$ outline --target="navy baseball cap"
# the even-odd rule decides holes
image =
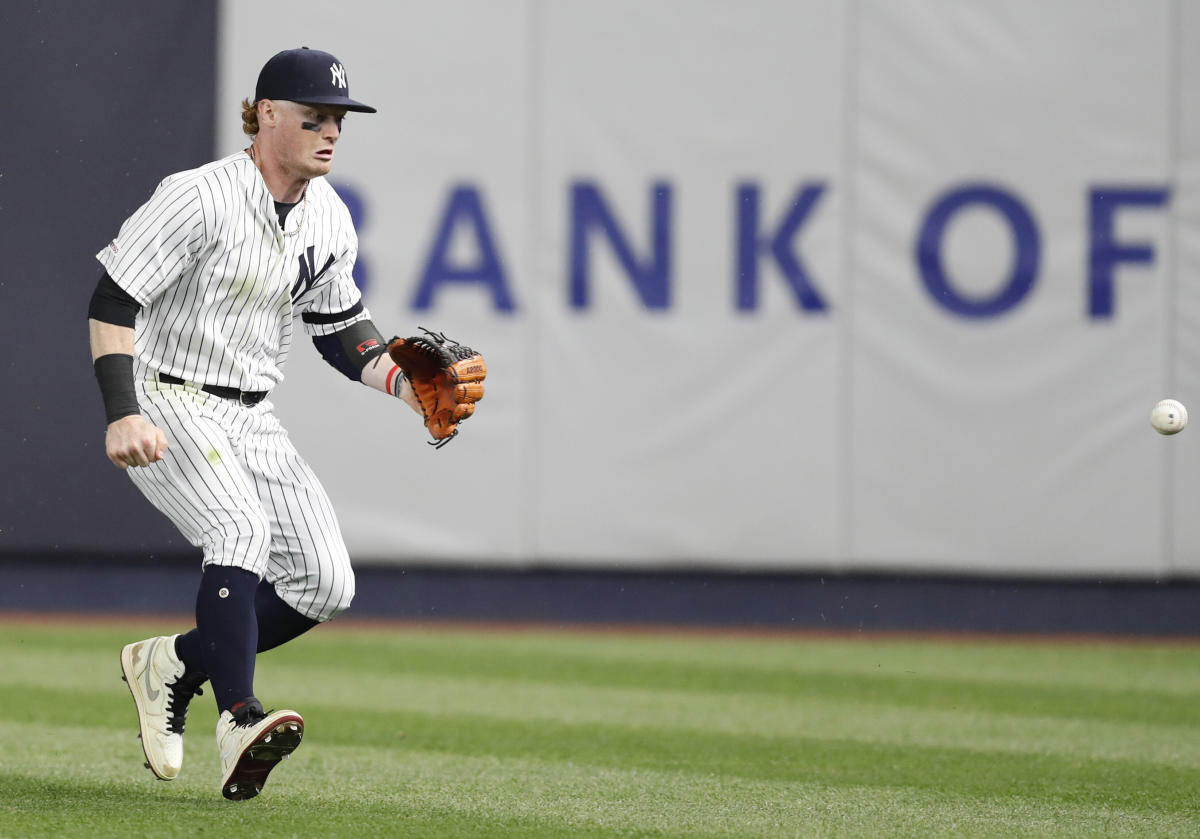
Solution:
[[[307,104],[321,104],[339,106],[355,112],[375,113],[376,109],[350,98],[346,71],[340,60],[326,52],[302,47],[280,52],[269,59],[260,72],[256,85],[255,100],[266,99],[286,100]]]

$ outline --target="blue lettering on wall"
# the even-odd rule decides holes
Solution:
[[[570,305],[578,310],[589,306],[589,242],[593,231],[603,234],[612,248],[621,266],[630,278],[644,306],[649,309],[664,309],[670,306],[671,245],[671,186],[664,182],[655,182],[652,186],[651,204],[652,253],[649,259],[639,262],[597,185],[590,182],[579,182],[572,185],[570,192],[570,236],[568,256]]]
[[[915,261],[924,288],[939,306],[958,317],[981,319],[1000,317],[1014,309],[1027,297],[1038,279],[1042,239],[1033,213],[1015,192],[996,184],[968,183],[954,185],[936,199],[921,221],[915,243]],[[592,301],[591,255],[597,240],[604,240],[646,310],[664,310],[671,306],[673,186],[660,180],[650,184],[649,253],[636,254],[624,227],[596,181],[578,181],[569,186],[567,267],[569,306],[585,310]],[[736,186],[734,230],[735,307],[740,311],[755,311],[761,305],[760,275],[764,263],[774,262],[800,309],[812,312],[828,311],[829,305],[799,255],[798,241],[827,187],[823,182],[803,183],[772,228],[762,220],[762,185],[745,181]],[[412,300],[413,310],[428,310],[444,284],[475,284],[488,291],[494,308],[505,313],[516,309],[480,190],[467,184],[452,187]],[[1152,266],[1156,258],[1153,243],[1118,241],[1116,230],[1119,213],[1126,209],[1160,209],[1170,201],[1169,187],[1127,185],[1118,187],[1098,186],[1089,189],[1089,244],[1086,287],[1088,317],[1094,320],[1112,318],[1115,311],[1115,274],[1124,265]],[[979,207],[1003,220],[1012,234],[1013,256],[1011,270],[997,291],[982,296],[964,294],[946,272],[943,255],[945,237],[960,211]],[[363,192],[340,182],[333,185],[347,206],[359,232],[369,220]],[[451,253],[455,235],[468,235],[478,257],[453,263]],[[370,260],[360,252],[354,271],[354,281],[365,293],[370,283]]]
[[[346,205],[350,213],[355,230],[360,234],[366,225],[367,219],[366,205],[361,193],[355,188],[347,184],[330,182],[335,191]],[[369,261],[364,255],[360,248],[352,274],[353,279],[360,291],[365,294],[369,285],[370,275]]]
[[[802,262],[795,254],[792,243],[825,190],[825,184],[807,184],[797,195],[773,234],[761,235],[759,229],[760,186],[745,182],[738,186],[736,197],[736,217],[737,243],[735,260],[736,282],[736,307],[744,312],[758,308],[758,277],[760,254],[770,253],[793,292],[800,308],[811,311],[824,311],[828,306],[813,284]]]
[[[1169,189],[1100,187],[1090,191],[1090,236],[1088,270],[1088,314],[1093,319],[1112,318],[1114,310],[1114,268],[1123,263],[1150,265],[1154,262],[1154,249],[1147,243],[1123,244],[1117,241],[1114,229],[1116,212],[1123,207],[1161,207],[1168,201]]]
[[[431,307],[435,293],[444,284],[475,284],[489,290],[496,310],[507,312],[513,311],[515,306],[509,292],[506,275],[498,253],[479,191],[473,186],[460,185],[452,189],[432,248],[422,271],[412,304],[413,310],[425,310]],[[473,238],[479,258],[471,265],[451,265],[450,250],[452,238],[460,226]]]
[[[1036,281],[1040,256],[1040,242],[1038,230],[1032,215],[1018,198],[1003,189],[988,185],[971,184],[950,190],[936,201],[924,219],[917,239],[916,254],[920,276],[927,290],[938,304],[957,315],[969,318],[996,317],[1012,309],[1027,295]],[[958,212],[973,205],[982,205],[996,210],[1011,228],[1015,253],[1012,271],[1004,285],[996,294],[980,299],[967,298],[955,290],[942,265],[942,243],[947,226]]]

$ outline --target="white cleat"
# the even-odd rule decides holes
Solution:
[[[183,733],[188,704],[193,695],[202,693],[199,687],[207,678],[195,674],[185,679],[185,665],[176,655],[174,647],[175,636],[161,636],[126,645],[121,652],[121,664],[123,675],[134,701],[138,716],[139,732],[147,767],[161,780],[172,780],[180,774],[183,757]]]
[[[216,733],[222,769],[222,795],[229,800],[244,800],[258,795],[271,771],[280,761],[288,758],[301,742],[304,728],[303,718],[296,712],[288,709],[264,714],[261,705],[254,701],[246,712],[240,712],[237,718],[228,710],[221,713],[217,723]]]

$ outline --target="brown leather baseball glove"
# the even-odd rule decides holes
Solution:
[[[419,403],[426,427],[434,439],[430,444],[440,448],[458,434],[458,424],[473,415],[475,405],[483,396],[486,365],[481,355],[472,349],[422,327],[423,335],[406,338],[393,338],[387,346],[388,354],[408,379]]]

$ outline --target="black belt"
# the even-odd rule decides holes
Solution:
[[[215,385],[196,385],[203,391],[222,398],[238,401],[243,405],[250,406],[257,404],[267,397],[269,391],[241,391],[235,388]],[[184,379],[168,374],[160,372],[157,379],[162,383],[179,385],[187,383]]]

